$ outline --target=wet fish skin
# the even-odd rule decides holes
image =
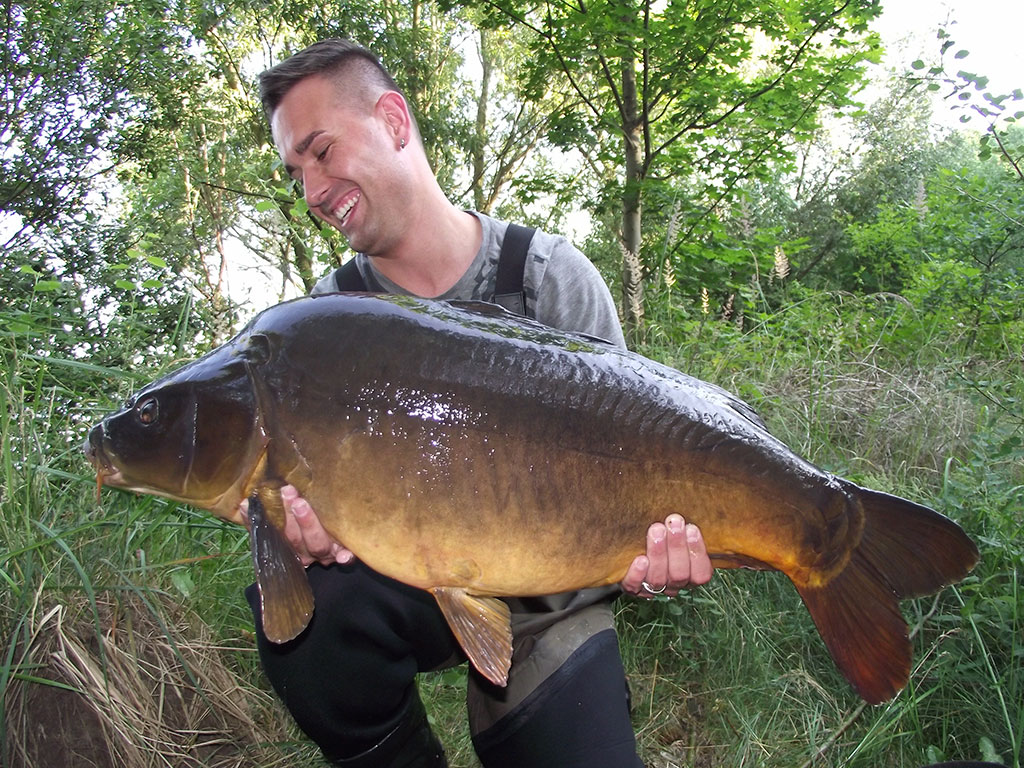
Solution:
[[[111,484],[177,498],[231,518],[240,499],[291,483],[310,501],[327,529],[372,568],[434,593],[472,661],[497,683],[507,674],[507,613],[493,596],[548,594],[618,582],[643,546],[647,525],[677,511],[699,525],[717,567],[775,568],[786,573],[798,589],[835,660],[859,693],[870,702],[890,698],[907,682],[911,649],[897,600],[934,591],[968,573],[978,550],[951,520],[912,502],[861,488],[803,461],[768,432],[749,406],[723,390],[597,340],[563,333],[485,305],[453,305],[398,296],[338,295],[307,297],[270,308],[225,346],[142,390],[128,408],[96,427],[90,438],[92,459]],[[164,434],[138,423],[140,403],[157,400]],[[268,584],[264,604],[293,599],[293,589]],[[302,628],[270,626],[283,640]],[[283,511],[266,509],[270,522],[283,526]]]

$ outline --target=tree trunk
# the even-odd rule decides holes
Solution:
[[[480,89],[477,102],[475,133],[471,149],[473,172],[472,190],[475,210],[489,214],[493,199],[489,202],[484,192],[485,164],[485,149],[488,143],[487,130],[487,113],[490,96],[490,87],[492,68],[492,54],[490,50],[488,30],[480,29],[479,37],[482,71]]]
[[[641,340],[643,327],[644,305],[642,271],[640,256],[641,236],[641,211],[640,188],[642,173],[642,137],[640,131],[641,123],[637,98],[637,81],[634,63],[631,57],[624,56],[622,66],[623,135],[624,139],[625,175],[622,203],[622,239],[623,265],[622,276],[623,324],[627,341],[632,347]]]

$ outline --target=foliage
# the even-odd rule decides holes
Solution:
[[[172,12],[161,3],[134,2],[130,12],[122,5],[104,0],[91,0],[73,5],[58,3],[7,3],[2,57],[5,82],[0,130],[5,150],[0,156],[0,213],[20,219],[21,233],[56,223],[63,216],[74,216],[82,210],[92,179],[106,166],[114,166],[124,157],[144,153],[154,130],[178,121],[182,96],[191,84],[191,74],[179,55],[182,45],[170,18]],[[163,83],[166,72],[178,70],[183,75],[172,84]]]
[[[718,319],[688,322],[673,342],[646,351],[744,396],[765,418],[774,433],[813,461],[863,484],[925,501],[963,524],[982,550],[981,563],[964,583],[907,607],[915,636],[915,669],[910,687],[889,705],[868,709],[848,694],[787,581],[762,574],[717,573],[712,584],[682,600],[623,604],[620,627],[634,679],[634,700],[643,701],[641,738],[670,764],[915,766],[942,760],[984,759],[1019,766],[1024,722],[1020,671],[1022,614],[1020,534],[1024,525],[1024,429],[1019,406],[1024,391],[1017,361],[995,347],[992,357],[956,358],[947,319],[924,313],[901,298],[854,297],[842,293],[806,295],[744,331]],[[1020,320],[1005,329],[1020,339]]]
[[[791,2],[697,3],[607,2],[553,5],[508,1],[464,4],[479,9],[494,25],[516,24],[536,33],[536,56],[525,64],[522,76],[535,95],[545,92],[553,72],[571,86],[578,99],[552,126],[548,136],[556,145],[581,151],[600,172],[601,191],[593,212],[604,220],[619,219],[611,228],[621,240],[623,311],[628,337],[639,333],[643,318],[643,280],[656,266],[643,250],[642,209],[657,218],[671,208],[663,203],[666,198],[684,206],[684,222],[668,247],[687,241],[706,215],[732,197],[738,183],[792,157],[788,138],[805,135],[815,126],[818,109],[847,104],[849,92],[860,81],[862,64],[877,53],[877,42],[865,25],[879,10],[874,3]],[[677,196],[665,186],[679,176],[696,184],[693,195]]]
[[[80,449],[85,427],[112,404],[109,395],[130,390],[133,380],[125,372],[63,354],[62,350],[95,346],[82,329],[65,331],[60,346],[43,356],[36,345],[50,329],[31,326],[25,315],[0,312],[0,511],[0,763],[6,768],[80,763],[127,766],[204,765],[226,768],[291,765],[300,751],[269,692],[255,685],[255,662],[241,588],[250,577],[246,536],[204,516],[151,498],[140,505],[125,495],[104,493],[101,501]]]

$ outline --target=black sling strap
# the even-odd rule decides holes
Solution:
[[[493,301],[516,314],[526,316],[527,312],[524,282],[525,268],[528,252],[535,230],[532,228],[510,223],[506,230],[500,251],[495,290]]]
[[[524,283],[525,268],[529,247],[536,229],[510,223],[504,236],[499,257],[495,291],[492,301],[519,315],[527,316]],[[357,266],[354,258],[334,271],[334,280],[337,291],[358,291],[385,292],[380,285],[368,286]]]
[[[356,262],[356,258],[353,258],[334,271],[334,275],[335,289],[339,291],[384,292],[383,288],[377,284],[373,290],[368,286],[357,266]]]

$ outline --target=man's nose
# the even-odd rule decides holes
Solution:
[[[316,168],[303,171],[302,181],[305,199],[310,209],[320,213],[319,206],[325,202],[327,193],[329,186],[326,175]]]

